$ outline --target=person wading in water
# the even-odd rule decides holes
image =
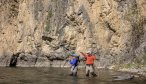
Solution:
[[[84,52],[79,52],[85,57],[86,61],[86,75],[88,78],[90,74],[90,72],[92,76],[95,77],[97,76],[94,71],[94,60],[96,60],[96,56],[94,54],[93,56],[91,51],[88,51],[87,54],[82,53]]]
[[[71,56],[69,60],[71,61],[69,61],[71,65],[71,73],[68,75],[73,76],[77,76],[77,74],[78,66],[77,68],[79,60],[77,55],[75,54],[71,54]]]

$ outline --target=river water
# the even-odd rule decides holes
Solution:
[[[115,81],[114,81],[112,76],[124,74],[126,73],[111,71],[113,70],[97,69],[96,70],[96,74],[99,75],[95,78],[86,78],[84,73],[84,69],[83,68],[79,69],[77,77],[72,77],[68,75],[70,70],[69,68],[11,68],[5,67],[7,68],[0,68],[0,84],[146,84],[146,80],[138,78],[135,78],[131,80]]]

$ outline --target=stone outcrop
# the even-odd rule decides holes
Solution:
[[[0,3],[0,45],[0,66],[22,66],[31,67],[44,66],[44,67],[54,65],[54,63],[60,62],[61,65],[66,57],[65,57],[67,50],[65,49],[71,50],[79,54],[80,51],[85,52],[89,49],[92,49],[99,59],[97,65],[100,66],[105,67],[114,65],[118,65],[122,63],[130,63],[134,62],[144,66],[146,62],[146,10],[146,0],[1,0]]]

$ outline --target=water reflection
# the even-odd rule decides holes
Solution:
[[[97,70],[96,72],[98,75],[98,77],[94,78],[86,78],[84,72],[85,72],[84,69],[79,69],[78,76],[79,77],[70,77],[68,74],[70,70],[67,67],[66,69],[60,68],[0,68],[0,74],[1,72],[0,79],[0,84],[146,84],[146,81],[139,79],[128,80],[120,81],[113,81],[112,75],[123,74],[120,72],[116,72],[108,70]]]

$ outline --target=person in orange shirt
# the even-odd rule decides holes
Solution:
[[[91,54],[93,53],[90,51],[88,51],[87,54],[86,54],[82,52],[79,52],[85,57],[86,61],[86,76],[89,77],[89,73],[91,73],[92,76],[95,77],[97,76],[94,71],[94,65],[93,67],[94,63],[94,60],[96,60],[96,56]]]

